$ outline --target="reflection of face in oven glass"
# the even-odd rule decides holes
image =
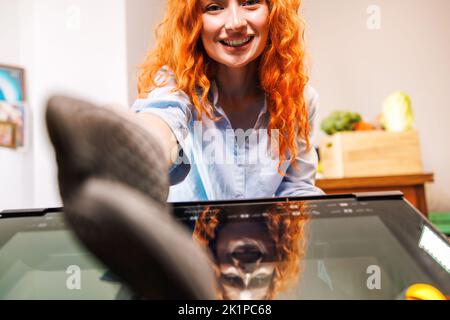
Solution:
[[[216,246],[216,251],[220,273],[220,282],[223,293],[225,299],[240,300],[265,299],[272,284],[275,272],[275,246],[264,223],[246,222],[241,221],[237,223],[228,223],[221,228],[217,235]]]

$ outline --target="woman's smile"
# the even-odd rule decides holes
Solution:
[[[201,38],[205,50],[209,57],[218,63],[233,68],[242,67],[247,65],[258,58],[263,53],[266,46],[269,33],[269,9],[265,0],[219,0],[215,1],[207,0],[201,0],[203,11],[202,17],[203,23]]]
[[[233,47],[237,48],[242,47],[250,43],[254,38],[253,36],[249,36],[245,37],[236,39],[228,39],[222,40],[219,42],[228,47]]]
[[[220,41],[220,43],[223,47],[226,52],[232,54],[238,54],[243,53],[247,51],[251,48],[254,38],[253,35],[252,37],[248,37],[234,40],[224,40]]]

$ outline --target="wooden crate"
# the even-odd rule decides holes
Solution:
[[[423,167],[421,159],[419,137],[417,131],[401,132],[369,131],[360,131],[356,132],[343,132],[323,138],[320,144],[320,155],[324,178],[364,177],[396,175],[415,174],[423,173]]]

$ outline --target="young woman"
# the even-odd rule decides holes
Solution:
[[[205,253],[191,241],[191,235],[170,217],[167,201],[186,201],[310,195],[323,194],[314,184],[317,158],[309,143],[317,104],[317,95],[309,85],[304,59],[303,26],[298,17],[299,0],[169,0],[166,17],[159,30],[156,49],[149,54],[143,66],[139,82],[140,98],[133,106],[134,113],[97,107],[87,102],[64,96],[53,96],[48,103],[46,122],[58,165],[58,181],[67,219],[82,242],[131,287],[136,293],[145,298],[206,299],[214,297],[214,275]]]
[[[314,184],[317,161],[315,152],[310,145],[312,127],[317,105],[317,94],[308,84],[303,36],[304,27],[297,14],[301,0],[169,0],[165,19],[158,29],[156,48],[149,53],[142,67],[139,82],[140,99],[134,104],[133,109],[153,136],[157,136],[169,165],[171,187],[169,201],[183,201],[314,195],[323,194]]]

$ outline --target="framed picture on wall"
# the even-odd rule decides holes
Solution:
[[[15,102],[22,102],[26,101],[25,80],[25,73],[24,69],[19,67],[13,66],[9,66],[0,64],[0,101]]]
[[[0,147],[17,148],[21,148],[25,146],[26,106],[25,73],[24,69],[19,67],[0,64]],[[12,134],[11,130],[15,130]]]
[[[12,122],[0,121],[0,147],[11,148],[16,148],[16,124]]]

